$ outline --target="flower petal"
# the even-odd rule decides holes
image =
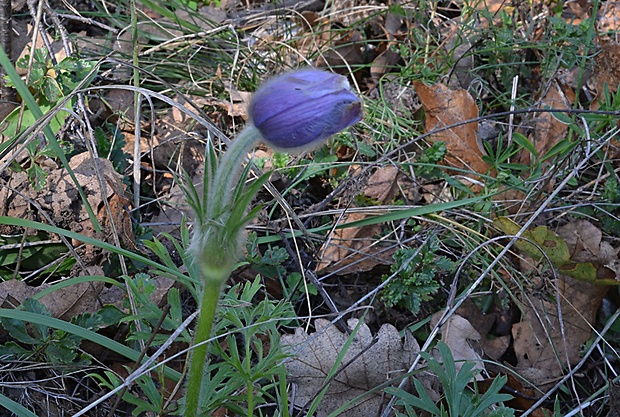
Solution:
[[[282,149],[296,149],[318,144],[323,140],[339,131],[360,121],[362,117],[362,102],[351,90],[346,77],[314,69],[303,69],[281,75],[264,84],[254,95],[249,111],[252,121],[269,145]]]

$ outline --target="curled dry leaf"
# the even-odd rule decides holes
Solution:
[[[451,90],[443,84],[436,84],[432,86],[428,86],[419,81],[414,81],[413,85],[417,92],[425,111],[425,127],[426,133],[441,129],[447,126],[472,120],[471,122],[434,134],[429,138],[433,142],[445,141],[448,152],[445,159],[446,164],[452,167],[468,170],[481,174],[488,174],[492,167],[483,160],[484,152],[477,138],[478,124],[475,120],[478,116],[478,107],[469,93],[464,89]]]
[[[446,343],[450,349],[454,358],[457,372],[461,369],[465,361],[470,361],[475,363],[474,369],[485,370],[481,356],[472,346],[473,343],[479,343],[481,339],[481,335],[468,320],[457,314],[453,314],[441,327],[442,341]],[[431,320],[431,325],[435,325],[443,314],[443,310],[435,314]],[[484,376],[479,373],[475,378],[481,381]]]
[[[534,146],[537,152],[540,157],[544,156],[551,148],[566,137],[568,130],[568,125],[560,120],[557,116],[550,112],[544,112],[536,116],[534,133],[532,140]],[[539,108],[546,109],[567,110],[572,107],[571,103],[575,101],[575,94],[569,87],[553,80],[546,94],[540,102]],[[525,148],[518,156],[519,163],[526,165],[530,165],[531,155]]]
[[[366,324],[362,323],[345,353],[339,370],[331,381],[317,411],[318,415],[324,416],[329,414],[353,399],[390,379],[406,372],[419,351],[419,347],[413,336],[407,332],[403,341],[396,328],[389,324],[384,324],[374,338]],[[297,355],[285,364],[291,382],[298,384],[294,400],[295,405],[302,407],[311,402],[324,386],[326,379],[350,336],[341,332],[324,319],[317,319],[315,323],[316,333],[308,334],[301,328],[297,328],[293,335],[284,335],[281,340],[284,347]],[[378,415],[385,399],[380,390],[376,395],[369,397],[346,411],[347,417],[364,417]],[[348,328],[355,329],[358,324],[358,319],[349,319]]]

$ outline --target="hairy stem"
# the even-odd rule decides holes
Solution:
[[[252,124],[248,124],[230,144],[225,152],[220,159],[213,183],[212,188],[209,192],[208,201],[204,203],[207,205],[207,215],[214,219],[219,217],[225,208],[230,202],[232,183],[237,180],[245,181],[245,178],[238,178],[243,168],[243,163],[249,150],[257,143],[261,136],[259,131]]]
[[[194,341],[194,345],[190,365],[189,376],[187,381],[185,417],[196,417],[198,413],[199,400],[208,347],[208,343],[204,343],[210,336],[217,307],[222,284],[230,274],[230,271],[202,271],[205,275],[210,274],[209,279],[205,279],[205,285],[203,293],[199,317],[195,332]]]
[[[212,228],[211,223],[221,222],[225,210],[230,210],[229,204],[235,204],[231,201],[231,188],[234,180],[245,182],[246,178],[238,178],[243,169],[243,162],[249,149],[260,139],[260,133],[251,123],[232,141],[227,150],[220,158],[211,183],[204,186],[209,188],[205,201],[195,205],[205,211],[196,215],[199,220],[190,249],[194,254],[201,271],[204,284],[202,300],[200,304],[200,314],[194,337],[194,345],[187,383],[185,417],[196,417],[198,413],[201,388],[207,354],[208,343],[204,343],[210,336],[222,285],[234,269],[236,249],[231,253],[227,253],[230,247],[239,245],[239,231],[227,231],[222,224]],[[205,170],[212,169],[207,160]]]

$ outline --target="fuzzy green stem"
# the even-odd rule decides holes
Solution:
[[[206,275],[213,275],[205,279],[205,285],[203,293],[199,317],[194,338],[194,346],[191,359],[186,394],[186,404],[185,417],[196,417],[198,413],[199,400],[208,348],[208,344],[203,342],[207,340],[210,336],[212,329],[221,289],[222,284],[228,277],[231,271],[222,272],[209,271],[211,272],[202,271]],[[214,273],[220,276],[213,276]]]
[[[253,389],[253,385],[250,381],[246,386],[247,392],[247,399],[248,413],[248,417],[253,417],[254,402]]]
[[[245,178],[239,179],[238,176],[242,169],[242,164],[245,159],[248,152],[258,141],[261,137],[260,131],[249,123],[229,145],[226,151],[221,157],[219,161],[212,188],[209,194],[207,203],[207,214],[213,218],[217,218],[229,203],[233,181],[238,180],[245,181]]]
[[[238,178],[243,169],[243,162],[247,153],[261,137],[260,132],[250,123],[229,145],[227,150],[220,158],[205,201],[199,206],[205,211],[197,215],[202,224],[197,225],[191,249],[201,270],[204,286],[199,318],[194,337],[194,344],[187,383],[185,417],[196,417],[198,413],[201,388],[208,348],[208,344],[204,343],[210,336],[222,285],[231,273],[234,267],[236,251],[229,253],[231,247],[238,246],[240,230],[228,231],[223,227],[213,227],[209,233],[205,230],[210,222],[221,222],[225,211],[231,209],[229,205],[235,203],[230,201],[233,181],[237,180],[245,182],[246,178]],[[204,170],[210,169],[207,165]]]

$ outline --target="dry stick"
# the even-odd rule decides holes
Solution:
[[[515,106],[518,87],[519,79],[519,75],[516,75],[513,79],[511,95],[511,103],[510,110],[512,113],[515,109]],[[513,141],[514,119],[514,112],[509,117],[509,125],[507,145],[509,148]]]
[[[521,236],[553,200],[557,195],[579,172],[589,161],[594,154],[604,147],[608,140],[617,134],[618,129],[614,129],[606,140],[582,159],[577,165],[547,198],[533,214],[529,219],[504,247],[496,257],[483,272],[480,276],[460,298],[455,303],[453,307],[445,311],[441,318],[431,332],[428,338],[420,350],[422,352],[428,350],[442,325],[446,323],[449,317],[452,316],[461,305],[492,271],[493,269],[508,252],[511,248]],[[396,401],[396,397],[392,397],[390,400],[382,417],[388,417]],[[421,359],[419,352],[417,356],[407,373],[411,373],[414,371]],[[410,377],[406,377],[401,382],[398,387],[400,390],[404,387]],[[537,404],[542,403],[550,393],[540,399]],[[523,417],[527,416],[531,411],[523,415]]]
[[[102,23],[90,18],[82,17],[77,11],[75,11],[78,15],[55,13],[57,17],[67,20],[75,20],[83,23],[89,25],[96,26],[104,30],[113,34],[118,34],[119,30],[115,28]],[[72,8],[72,6],[68,2],[63,4]]]

